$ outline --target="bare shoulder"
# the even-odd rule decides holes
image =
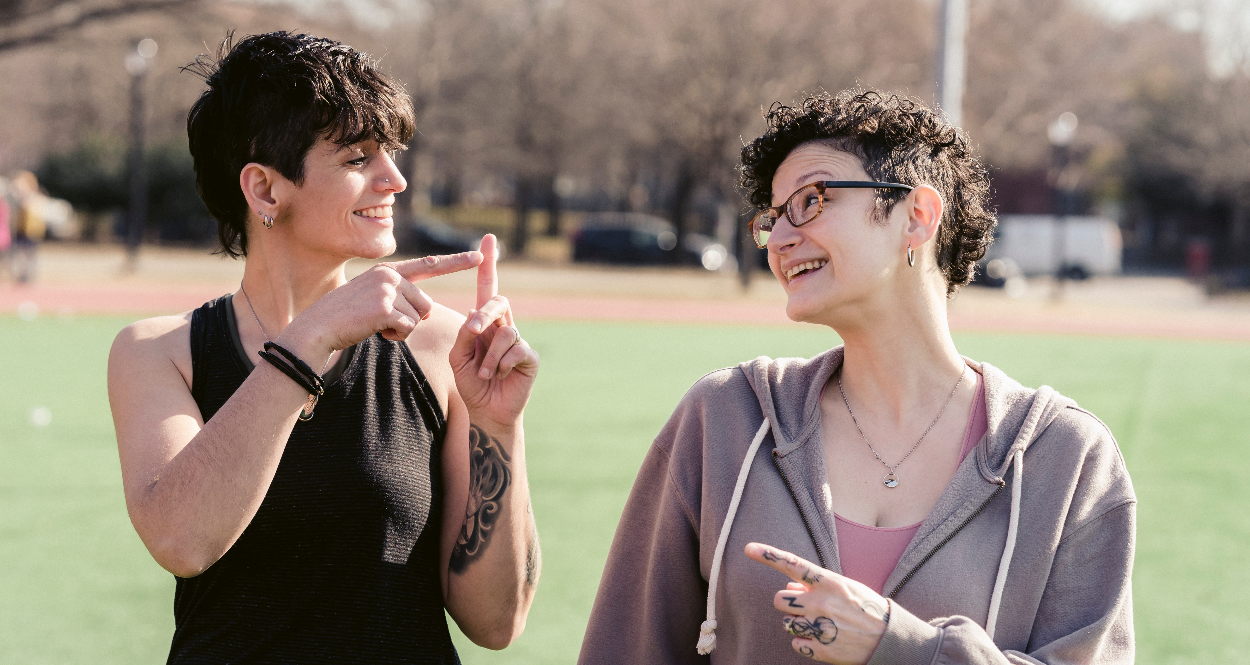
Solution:
[[[451,391],[455,389],[455,381],[448,358],[458,332],[465,320],[465,316],[436,302],[428,318],[420,322],[407,340],[411,353],[429,382],[445,415],[448,407],[448,397]]]
[[[173,362],[189,388],[191,380],[190,324],[192,311],[187,311],[180,314],[143,319],[130,324],[120,331],[113,342],[109,359],[109,373],[111,381],[127,376],[141,375],[155,364]]]

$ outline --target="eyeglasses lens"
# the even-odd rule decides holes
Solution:
[[[777,219],[773,211],[770,210],[759,213],[751,222],[751,231],[757,246],[765,249],[772,229]]]
[[[822,208],[822,193],[814,186],[805,187],[794,194],[789,201],[787,207],[787,213],[792,224],[797,227],[807,223],[819,215]]]
[[[804,225],[819,216],[822,210],[823,200],[823,195],[819,188],[814,185],[809,185],[794,193],[785,205],[786,213],[792,225],[796,227]],[[774,210],[767,210],[759,213],[752,221],[750,227],[758,247],[765,248],[772,229],[779,219]]]

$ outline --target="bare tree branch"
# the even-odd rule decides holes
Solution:
[[[0,53],[54,40],[65,33],[91,22],[196,2],[199,0],[131,0],[125,2],[84,6],[84,3],[70,2],[59,3],[54,8],[20,19],[16,23],[0,29]]]

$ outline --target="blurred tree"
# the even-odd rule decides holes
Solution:
[[[56,39],[65,33],[89,23],[154,10],[169,10],[172,5],[192,3],[200,0],[132,0],[117,2],[58,0],[0,0],[0,39],[0,51],[20,48]]]
[[[191,157],[184,143],[163,143],[153,147],[146,155],[149,178],[147,235],[162,242],[186,242],[200,244],[211,242],[215,233],[215,224],[196,192],[194,171]],[[128,190],[124,170],[124,145],[93,136],[70,152],[49,154],[37,172],[41,184],[52,196],[68,200],[78,211],[95,216],[124,209],[128,202]],[[86,232],[90,241],[96,230],[90,227]]]

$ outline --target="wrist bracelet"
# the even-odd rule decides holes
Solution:
[[[289,361],[294,368],[304,375],[308,382],[315,386],[317,390],[309,391],[321,396],[324,392],[324,382],[321,376],[315,372],[303,361],[297,356],[283,347],[268,340],[264,346],[265,351],[276,350]]]
[[[259,351],[258,354],[268,362],[280,370],[312,395],[320,396],[324,393],[324,389],[319,386],[313,384],[310,380],[303,376],[294,368],[289,365],[277,356],[267,351]]]

